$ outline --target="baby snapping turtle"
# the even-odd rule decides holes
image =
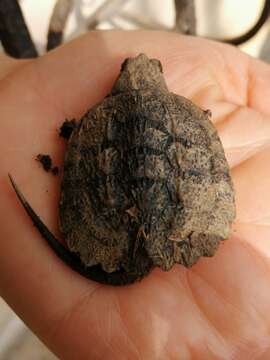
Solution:
[[[74,269],[89,278],[104,283],[118,285],[131,283],[145,276],[155,265],[168,272],[176,262],[190,268],[201,256],[213,256],[220,242],[229,237],[231,224],[235,216],[234,193],[228,166],[220,140],[214,127],[209,119],[209,111],[203,111],[187,99],[169,92],[162,74],[162,64],[156,59],[148,59],[146,55],[142,54],[134,58],[126,59],[122,65],[120,74],[114,85],[110,94],[100,103],[86,113],[74,129],[69,140],[65,156],[60,203],[60,229],[68,245],[69,251],[57,241],[33,211],[11,178],[17,194],[39,230],[60,257]]]

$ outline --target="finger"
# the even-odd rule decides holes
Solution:
[[[235,186],[237,211],[237,221],[256,225],[270,225],[270,194],[269,190],[270,184],[270,152],[268,146],[264,151],[245,162],[235,169],[232,173],[234,185]]]
[[[226,121],[216,125],[218,131],[225,150],[227,160],[228,160],[230,167],[234,167],[255,155],[270,145],[270,117],[269,117],[247,107],[240,107],[227,116]]]
[[[226,107],[225,100],[233,105],[246,105],[247,77],[249,58],[245,55],[232,47],[225,46],[219,47],[216,43],[196,38],[180,36],[176,34],[161,32],[132,31],[127,34],[120,31],[111,32],[93,32],[50,53],[35,62],[36,69],[35,76],[32,80],[35,90],[40,89],[44,98],[65,111],[67,115],[80,114],[102,98],[110,91],[111,86],[119,71],[121,63],[126,57],[134,56],[144,51],[149,57],[155,57],[160,59],[163,65],[165,77],[168,83],[170,90],[186,97],[201,99],[201,103],[210,98],[212,104],[220,100],[220,109]],[[226,49],[228,55],[225,62],[223,54]],[[218,112],[215,116],[222,116]]]
[[[222,87],[222,91],[224,92],[224,97],[228,102],[233,103],[239,106],[246,106],[267,116],[270,116],[270,103],[264,99],[269,99],[270,66],[267,64],[257,59],[251,57],[245,54],[234,47],[215,42],[214,46],[217,52],[222,54],[218,61],[215,62],[215,75]]]
[[[270,95],[270,86],[269,88],[270,80],[270,69],[269,65],[258,60],[254,59],[250,59],[248,76],[249,74],[248,91],[248,106],[268,116],[270,115],[270,104],[268,100]]]
[[[134,56],[141,52],[145,52],[151,57],[158,57],[164,65],[165,76],[171,90],[182,95],[195,99],[207,108],[211,105],[217,106],[217,110],[213,109],[214,119],[222,119],[237,106],[247,106],[269,114],[270,106],[261,96],[267,90],[268,78],[270,73],[269,66],[251,58],[233,47],[201,39],[181,36],[163,32],[150,32],[136,31],[125,34],[119,31],[113,32],[93,32],[50,53],[35,62],[36,70],[29,78],[29,85],[34,87],[34,90],[40,89],[47,101],[62,109],[68,115],[80,114],[90,106],[101,99],[110,89],[112,83],[117,75],[121,63],[125,57]],[[263,106],[256,106],[259,98]],[[157,35],[160,39],[157,45],[156,39]],[[131,41],[133,49],[129,47]],[[145,41],[141,41],[143,37]],[[110,46],[112,42],[114,46]]]
[[[267,345],[267,341],[269,324],[269,317],[264,315],[269,303],[269,290],[267,283],[269,280],[270,262],[268,262],[246,243],[236,235],[222,245],[214,258],[210,259],[202,258],[189,274],[189,284],[197,305],[213,327],[219,331],[226,344],[230,344],[236,357],[242,358],[249,353],[251,348],[258,354],[264,351]]]
[[[251,246],[261,257],[265,262],[269,264],[270,262],[270,225],[261,223],[250,223],[242,222],[238,221],[234,226],[235,232],[241,239],[251,245]]]

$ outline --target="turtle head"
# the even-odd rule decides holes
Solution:
[[[132,90],[139,90],[157,87],[163,90],[168,90],[162,73],[162,66],[159,60],[155,59],[149,59],[145,54],[141,54],[136,57],[132,58],[128,58],[122,63],[121,70],[120,74],[114,85],[112,89],[112,94],[115,94]]]

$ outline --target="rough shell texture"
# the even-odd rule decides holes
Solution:
[[[212,256],[216,251],[220,241],[229,237],[231,224],[235,216],[234,193],[228,166],[220,140],[214,127],[209,119],[209,112],[202,110],[186,99],[168,91],[162,74],[162,69],[159,60],[150,60],[142,54],[135,58],[126,60],[123,64],[121,72],[111,92],[101,103],[90,110],[80,121],[69,141],[65,158],[60,207],[60,228],[65,237],[70,250],[79,254],[83,263],[88,267],[98,264],[103,270],[109,273],[118,271],[142,278],[154,265],[168,271],[176,262],[188,267],[195,263],[201,256]]]

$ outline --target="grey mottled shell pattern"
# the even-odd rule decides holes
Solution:
[[[158,60],[150,60],[142,54],[135,58],[125,61],[120,74],[110,94],[99,104],[90,110],[80,121],[79,126],[75,129],[69,142],[65,158],[60,207],[60,228],[71,251],[78,253],[85,266],[101,265],[102,269],[109,273],[121,270],[128,273],[138,272],[140,278],[155,265],[167,271],[177,262],[188,267],[195,263],[201,256],[212,256],[216,251],[220,241],[229,238],[231,224],[235,216],[234,193],[228,166],[220,140],[214,127],[209,119],[209,112],[200,109],[190,101],[168,91],[162,73],[161,65]]]

